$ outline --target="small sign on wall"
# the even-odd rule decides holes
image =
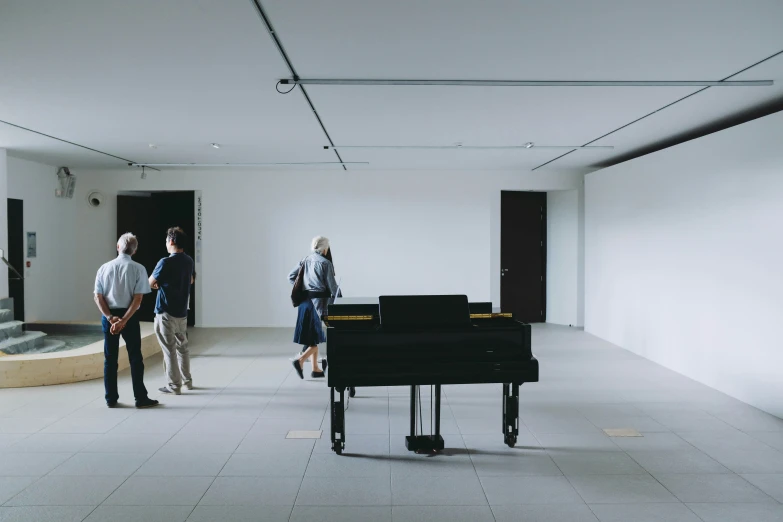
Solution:
[[[36,232],[27,232],[27,258],[35,258],[37,250],[36,243]]]
[[[196,215],[197,219],[196,228],[195,261],[197,263],[201,263],[202,247],[202,198],[199,192],[197,195],[197,202]]]

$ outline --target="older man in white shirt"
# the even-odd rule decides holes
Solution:
[[[108,408],[115,408],[119,398],[117,382],[118,361],[120,334],[125,341],[129,358],[136,408],[146,408],[158,405],[159,401],[150,399],[143,382],[144,370],[143,357],[141,351],[141,337],[139,320],[135,314],[141,304],[143,295],[151,292],[145,267],[131,259],[138,246],[138,241],[132,233],[125,233],[119,239],[117,245],[118,257],[99,268],[95,282],[94,299],[103,316],[102,321],[104,336],[104,370],[105,398]]]

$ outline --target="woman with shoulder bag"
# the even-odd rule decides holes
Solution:
[[[292,363],[300,378],[304,379],[303,366],[308,357],[312,360],[312,378],[323,378],[327,360],[323,359],[323,370],[318,366],[318,344],[326,341],[321,322],[330,298],[334,297],[338,289],[330,254],[329,240],[321,235],[312,240],[312,253],[305,258],[289,273],[289,282],[294,285],[291,302],[298,308],[298,314],[294,337],[294,342],[303,346],[303,350]]]

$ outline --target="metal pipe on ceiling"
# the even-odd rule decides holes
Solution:
[[[163,167],[211,167],[215,168],[232,167],[262,167],[271,166],[306,166],[329,165],[369,165],[369,162],[285,162],[281,163],[131,163],[128,165],[140,168]]]
[[[291,60],[286,52],[284,47],[262,5],[260,0],[250,0],[268,32],[290,72],[291,76],[295,79],[300,79]],[[300,84],[301,91],[307,103],[312,111],[328,142],[334,144],[326,128],[313,103],[304,87]],[[340,163],[344,163],[338,151],[334,150],[335,154]],[[342,169],[347,170],[345,163]]]
[[[460,145],[438,146],[400,145],[334,145],[333,147],[325,146],[324,149],[345,149],[349,148],[356,149],[408,149],[431,150],[465,149],[472,150],[525,150],[548,149],[605,149],[612,150],[615,146],[580,146],[558,145],[534,145],[528,146],[524,145],[506,146],[468,146]]]
[[[566,81],[512,80],[424,80],[402,79],[304,79],[296,77],[292,79],[281,79],[279,83],[285,85],[320,85],[343,86],[450,86],[547,87],[747,87],[770,86],[774,85],[774,80],[724,81]]]

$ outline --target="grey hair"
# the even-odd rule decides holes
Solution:
[[[119,251],[123,254],[131,255],[135,254],[138,246],[138,241],[135,235],[129,232],[122,235],[119,239],[117,245],[119,247]]]
[[[313,239],[311,245],[313,251],[320,252],[325,252],[330,246],[328,238],[322,236],[318,236]]]

